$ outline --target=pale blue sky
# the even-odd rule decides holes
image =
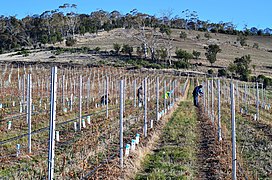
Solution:
[[[11,15],[17,15],[18,19],[29,15],[40,14],[46,10],[51,10],[56,9],[61,5],[65,3],[73,3],[78,5],[78,13],[89,13],[96,10],[101,9],[108,11],[118,10],[124,14],[135,8],[139,11],[154,15],[160,16],[162,11],[172,9],[174,15],[183,16],[182,11],[186,9],[197,12],[201,20],[209,20],[218,23],[219,21],[232,22],[240,29],[246,24],[250,27],[265,28],[267,27],[272,28],[272,0],[260,0],[258,1],[248,0],[179,0],[1,0],[0,15],[10,16]]]

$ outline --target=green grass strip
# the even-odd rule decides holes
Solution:
[[[196,173],[195,174],[197,154],[196,149],[196,142],[197,136],[195,131],[197,122],[197,116],[195,110],[192,106],[192,102],[186,101],[181,103],[174,113],[172,117],[163,130],[162,136],[158,145],[157,149],[155,149],[153,153],[148,155],[145,159],[143,165],[143,171],[137,174],[136,178],[137,180],[148,179],[195,179]]]

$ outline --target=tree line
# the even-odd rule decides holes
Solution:
[[[197,12],[188,10],[182,11],[185,17],[183,18],[178,16],[172,17],[172,13],[170,12],[163,13],[162,17],[158,17],[151,15],[139,12],[135,9],[125,15],[117,11],[108,12],[103,10],[99,10],[86,14],[77,13],[77,5],[65,3],[54,10],[46,11],[39,15],[27,16],[21,19],[16,18],[16,16],[0,16],[0,53],[11,51],[23,47],[31,46],[35,48],[44,44],[61,42],[65,39],[72,40],[76,33],[82,35],[86,33],[96,33],[100,30],[109,31],[116,28],[132,28],[136,27],[147,28],[160,28],[160,30],[168,40],[166,43],[171,41],[169,34],[169,28],[173,28],[211,32],[223,33],[228,34],[237,35],[241,34],[246,35],[272,35],[272,29],[267,28],[263,30],[255,27],[248,29],[247,27],[242,31],[237,30],[235,25],[231,22],[225,22],[213,23],[209,21],[203,21],[199,19]],[[151,53],[154,57],[156,52],[153,52],[151,47]],[[168,52],[170,49],[166,49]]]

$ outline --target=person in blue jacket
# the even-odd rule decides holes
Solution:
[[[200,86],[196,86],[194,89],[192,95],[193,93],[194,105],[194,106],[198,107],[199,105],[198,100],[198,96],[201,95],[202,96],[203,95],[202,86],[203,85],[198,85]]]

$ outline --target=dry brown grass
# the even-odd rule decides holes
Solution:
[[[218,54],[218,59],[214,66],[219,66],[224,67],[228,66],[230,62],[233,62],[236,57],[240,57],[244,55],[250,54],[252,59],[252,63],[250,64],[254,64],[258,67],[256,73],[264,73],[271,74],[265,66],[272,66],[272,53],[266,50],[272,50],[272,37],[249,36],[247,42],[248,46],[242,48],[237,39],[237,35],[228,35],[216,33],[210,33],[211,37],[210,40],[204,37],[205,32],[193,31],[186,30],[172,29],[172,37],[174,38],[173,45],[172,54],[175,55],[175,48],[181,48],[190,52],[194,50],[201,52],[200,60],[196,61],[208,66],[210,65],[206,59],[205,55],[205,51],[204,47],[212,43],[217,43],[223,51]],[[124,29],[116,29],[109,32],[101,32],[94,36],[89,35],[82,37],[78,38],[79,42],[78,46],[87,46],[93,48],[97,46],[101,47],[104,50],[113,50],[112,44],[117,43],[122,44],[127,43],[135,47],[140,45],[140,42],[132,38],[135,31]],[[187,34],[187,38],[184,40],[179,38],[179,33],[184,30]],[[252,47],[254,43],[258,43],[259,49],[254,48]],[[198,70],[206,70],[208,67],[202,67]],[[200,34],[200,38],[199,40],[195,37]],[[192,62],[196,62],[193,59]],[[161,39],[159,42],[162,43]]]
[[[211,37],[210,40],[204,37],[205,32],[193,31],[176,29],[172,29],[173,47],[171,52],[174,57],[176,48],[180,48],[191,52],[194,50],[201,52],[200,60],[191,60],[191,63],[201,62],[203,65],[195,69],[204,72],[211,68],[205,56],[205,51],[204,47],[212,43],[218,44],[222,50],[222,52],[218,54],[217,60],[214,64],[215,68],[227,67],[229,63],[234,61],[236,57],[240,57],[244,55],[250,54],[252,61],[251,65],[256,65],[256,74],[264,74],[272,76],[272,71],[268,67],[272,68],[272,53],[267,51],[272,49],[272,37],[249,36],[247,42],[248,46],[242,48],[237,39],[237,35],[228,35],[216,33],[210,33]],[[76,47],[88,47],[92,49],[99,46],[104,51],[108,51],[113,50],[113,43],[124,44],[131,44],[134,48],[134,53],[136,56],[136,47],[140,46],[141,42],[132,37],[137,33],[135,30],[121,29],[115,29],[108,32],[100,32],[97,34],[86,34],[83,36],[77,35],[76,37],[78,41]],[[55,59],[49,59],[49,57],[53,55],[50,51],[31,53],[28,57],[16,56],[7,56],[11,54],[0,55],[0,61],[21,61],[60,62],[70,62],[70,61],[84,64],[93,62],[102,59],[98,56],[89,54],[69,54],[67,53],[60,55]],[[184,40],[179,37],[180,31],[185,31],[188,37]],[[158,40],[159,46],[162,46],[164,40],[160,39]],[[258,43],[259,47],[258,49],[252,47],[254,43]],[[55,46],[64,47],[63,43]],[[199,40],[195,37],[199,35]],[[105,60],[109,60],[113,58],[108,58]]]

